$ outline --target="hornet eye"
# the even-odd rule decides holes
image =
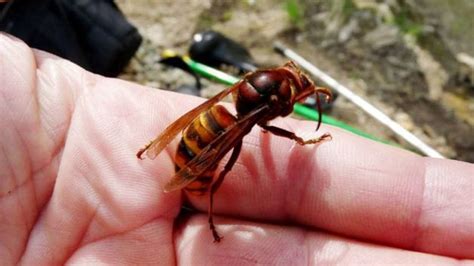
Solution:
[[[306,88],[312,85],[312,83],[308,78],[306,75],[302,74],[301,77],[302,88]]]

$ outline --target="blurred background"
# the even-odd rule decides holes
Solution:
[[[205,79],[200,79],[201,88],[196,89],[195,77],[176,67],[159,63],[165,49],[171,49],[179,55],[188,55],[196,33],[212,30],[230,38],[249,53],[252,62],[261,67],[274,67],[290,60],[274,52],[273,45],[275,41],[280,41],[357,94],[365,99],[446,157],[474,163],[474,29],[474,0],[335,0],[331,1],[315,0],[237,0],[233,1],[203,0],[115,0],[116,7],[137,30],[142,39],[135,38],[130,46],[134,53],[129,55],[121,68],[109,75],[156,88],[181,91],[209,98],[227,86]],[[397,143],[409,149],[413,149],[409,144],[343,97],[339,97],[325,113],[375,137]],[[235,66],[223,65],[219,68],[234,75],[241,74]],[[317,85],[326,85],[315,78]]]
[[[176,1],[118,0],[116,2],[132,23],[137,26],[144,39],[140,49],[120,77],[154,87],[172,90],[193,82],[192,76],[183,75],[182,71],[156,64],[162,50],[170,48],[181,54],[186,54],[191,44],[193,34],[210,29],[220,32],[247,48],[256,62],[262,66],[277,66],[288,60],[273,51],[272,47],[274,40],[279,40],[383,111],[415,135],[447,157],[474,162],[474,66],[468,60],[474,56],[474,28],[472,16],[474,12],[474,0],[445,1],[441,0],[378,0],[345,0],[323,1],[314,0],[288,1],[266,0],[228,1],[184,0]],[[379,138],[390,140],[409,147],[404,141],[343,97],[339,97],[328,114],[336,118]],[[201,96],[211,97],[225,86],[203,80]]]

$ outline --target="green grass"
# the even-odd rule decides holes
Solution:
[[[393,23],[404,33],[407,34],[414,36],[416,39],[422,32],[422,25],[411,18],[407,10],[402,9],[401,12],[395,15]]]
[[[286,0],[285,7],[287,13],[290,21],[291,23],[292,24],[298,28],[302,28],[303,24],[303,18],[302,9],[300,3],[296,0]]]
[[[342,10],[344,17],[348,17],[355,11],[356,7],[353,2],[352,0],[344,0],[342,7]]]

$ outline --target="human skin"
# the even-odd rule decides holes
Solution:
[[[0,33],[0,264],[51,265],[68,263],[221,265],[260,264],[304,265],[321,264],[474,264],[474,165],[460,161],[425,158],[407,151],[374,142],[326,125],[315,133],[315,123],[284,118],[275,120],[272,124],[289,129],[306,138],[316,137],[328,131],[334,139],[317,145],[300,146],[290,140],[265,133],[256,126],[245,139],[241,156],[215,196],[216,228],[224,238],[218,243],[214,243],[208,227],[206,214],[208,198],[187,195],[181,191],[165,193],[161,189],[174,173],[173,157],[178,138],[155,160],[137,160],[135,153],[178,117],[204,100],[141,86],[116,79],[111,79],[92,74],[69,62],[46,53],[31,49],[15,38]],[[196,208],[197,212],[175,223],[183,202]]]

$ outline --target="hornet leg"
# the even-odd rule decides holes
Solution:
[[[294,133],[278,127],[266,125],[260,125],[263,129],[272,133],[278,136],[285,137],[291,139],[295,141],[299,144],[302,145],[311,144],[315,144],[324,141],[333,139],[329,133],[326,133],[321,136],[317,138],[307,140],[303,140],[302,138],[298,136]]]
[[[232,154],[229,160],[222,171],[220,172],[218,177],[215,182],[211,185],[210,194],[209,206],[208,213],[210,230],[211,230],[214,238],[214,242],[219,242],[222,237],[218,234],[213,221],[213,196],[222,183],[226,174],[230,171],[237,160],[239,156],[241,149],[242,145],[242,141],[241,141],[237,143],[237,144],[233,149]]]

